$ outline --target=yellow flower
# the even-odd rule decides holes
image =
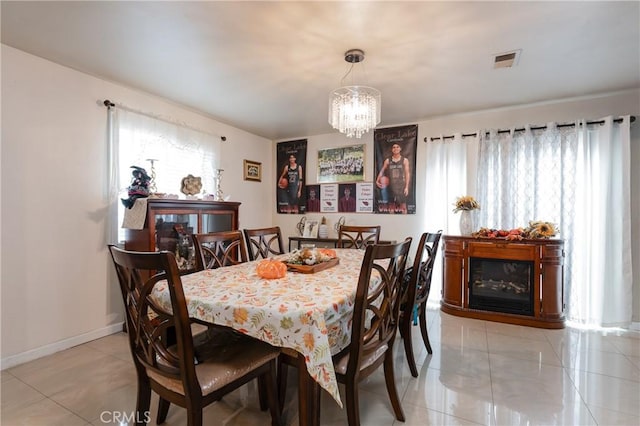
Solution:
[[[524,230],[528,237],[533,239],[540,238],[545,239],[553,237],[558,233],[556,226],[552,222],[536,221],[529,221],[529,226]]]
[[[457,198],[455,203],[453,204],[455,207],[453,210],[454,213],[464,210],[471,210],[480,209],[479,203],[471,196],[462,196]]]

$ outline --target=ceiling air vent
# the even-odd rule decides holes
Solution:
[[[494,56],[494,68],[509,68],[517,65],[518,63],[521,51],[520,49],[517,50],[498,54]]]

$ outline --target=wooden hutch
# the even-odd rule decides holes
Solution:
[[[190,235],[194,233],[206,233],[239,229],[239,202],[230,202],[153,198],[147,198],[146,203],[146,214],[140,221],[139,229],[125,228],[125,249],[136,251],[150,251],[167,250],[175,253],[180,268],[184,270],[193,269],[193,248]]]

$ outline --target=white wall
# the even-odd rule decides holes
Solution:
[[[634,90],[599,96],[557,101],[434,118],[414,123],[401,123],[397,124],[418,124],[417,178],[417,214],[402,216],[395,215],[351,214],[338,213],[324,214],[308,214],[313,218],[325,216],[330,226],[331,236],[335,236],[333,226],[340,216],[345,216],[347,223],[356,225],[377,224],[382,225],[382,238],[400,241],[407,236],[412,236],[416,241],[423,232],[436,230],[424,221],[422,214],[426,208],[423,182],[425,178],[426,150],[424,138],[457,133],[472,133],[484,129],[506,129],[514,127],[521,127],[526,124],[539,125],[554,121],[559,123],[568,122],[578,119],[597,119],[610,115],[617,116],[630,114],[640,118],[640,90]],[[640,121],[632,125],[631,164],[632,248],[634,285],[633,302],[633,322],[640,321],[640,168],[634,166],[640,163]],[[358,143],[366,143],[366,181],[373,181],[373,136],[371,132],[366,134],[359,140],[349,139],[338,133],[334,132],[329,134],[308,136],[307,159],[307,184],[318,183],[314,171],[317,164],[317,149],[351,145]],[[297,235],[295,225],[300,219],[301,215],[274,214],[274,223],[280,226],[287,237]],[[432,286],[432,293],[439,293],[441,282],[440,276],[435,274]],[[271,160],[275,162],[275,141]],[[467,176],[476,176],[471,169]],[[273,171],[272,182],[276,179]]]
[[[269,183],[244,181],[242,175],[243,158],[263,162],[263,173],[268,176],[273,173],[270,162],[272,145],[270,141],[228,126],[164,100],[66,68],[2,44],[2,168],[1,172],[2,234],[1,285],[2,369],[121,329],[123,318],[122,302],[106,248],[105,225],[107,174],[106,125],[107,111],[100,101],[107,99],[141,110],[176,119],[211,133],[227,136],[227,141],[222,144],[223,191],[235,201],[240,201],[240,227],[271,225],[271,214],[264,214],[275,209]]]

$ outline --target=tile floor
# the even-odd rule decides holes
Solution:
[[[632,331],[585,331],[569,328],[562,330],[547,330],[455,317],[430,309],[430,338],[435,352],[429,357],[420,340],[418,327],[413,327],[420,377],[410,377],[401,340],[396,341],[396,379],[408,425],[640,425],[640,333]],[[5,426],[20,425],[84,425],[131,424],[125,421],[135,407],[136,381],[125,334],[119,333],[2,371],[1,425]],[[269,425],[270,416],[258,410],[256,386],[252,383],[208,407],[204,415],[204,425]],[[401,425],[394,420],[381,369],[361,386],[362,425]],[[346,425],[346,413],[324,392],[321,410],[321,425]],[[287,426],[298,424],[294,372],[292,374],[284,412]],[[185,425],[185,410],[172,405],[166,425]],[[156,397],[152,399],[151,424],[155,424]]]

